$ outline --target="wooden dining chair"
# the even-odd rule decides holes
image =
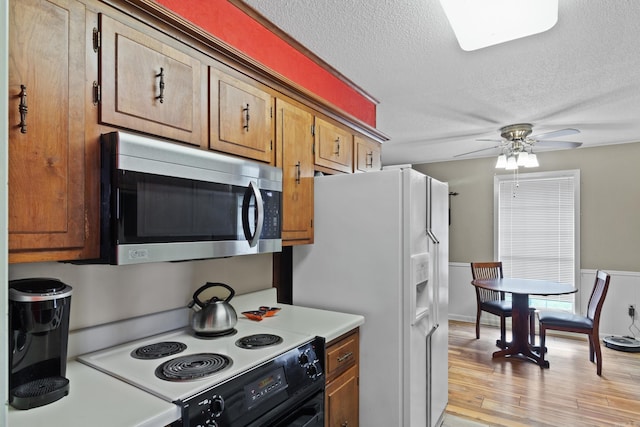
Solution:
[[[481,312],[485,311],[500,317],[500,339],[495,342],[497,346],[504,349],[507,345],[506,338],[506,318],[512,316],[512,307],[510,301],[505,301],[505,297],[504,292],[499,292],[475,287],[477,304],[476,327],[476,339],[480,338],[480,322]],[[472,279],[482,279],[503,278],[502,262],[499,261],[495,262],[477,262],[471,263]],[[531,346],[535,344],[535,320],[536,310],[530,307],[529,314],[529,337]]]
[[[594,362],[594,356],[597,364],[597,375],[600,376],[602,371],[602,360],[599,333],[599,327],[600,315],[605,298],[608,290],[610,279],[610,275],[604,271],[598,270],[592,292],[587,307],[587,311],[585,316],[578,315],[566,312],[552,312],[540,311],[538,315],[540,332],[540,348],[544,350],[545,346],[546,331],[549,329],[575,333],[587,334],[589,338],[589,357],[591,362]],[[540,351],[541,355],[540,366],[545,368],[544,351]]]
[[[507,344],[505,336],[506,334],[506,318],[512,316],[512,307],[510,301],[505,301],[505,293],[481,288],[476,286],[475,288],[477,305],[476,324],[476,339],[480,339],[480,320],[482,311],[484,311],[500,317],[500,339],[496,341],[496,345],[501,348],[506,348]],[[486,279],[503,278],[502,262],[473,262],[471,265],[472,277],[474,280],[479,279]]]

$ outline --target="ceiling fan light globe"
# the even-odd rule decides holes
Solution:
[[[518,165],[515,156],[510,156],[507,160],[507,162],[505,168],[507,170],[514,170],[518,169]]]
[[[505,168],[507,164],[507,160],[506,155],[502,154],[500,156],[499,154],[495,167],[496,169]]]
[[[528,159],[529,154],[525,151],[518,153],[517,161],[517,165],[520,166],[526,166]]]
[[[524,166],[528,168],[540,167],[539,166],[539,162],[538,162],[536,154],[532,153],[527,156],[527,160]]]

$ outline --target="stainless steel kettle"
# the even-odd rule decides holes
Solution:
[[[208,282],[197,290],[193,295],[193,299],[187,306],[195,311],[192,313],[191,322],[192,328],[196,335],[203,336],[216,336],[231,333],[238,320],[236,311],[229,302],[235,294],[235,291],[229,286],[225,284]],[[222,287],[228,290],[230,294],[226,299],[221,299],[215,296],[204,303],[198,296],[204,291],[213,287]]]

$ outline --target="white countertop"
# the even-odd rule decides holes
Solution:
[[[151,427],[165,426],[180,418],[180,411],[178,406],[160,399],[150,394],[94,369],[75,361],[68,361],[66,376],[69,380],[70,387],[68,395],[47,405],[27,410],[19,410],[9,406],[8,417],[9,427],[58,426],[72,427],[77,426],[107,427],[120,426]]]
[[[41,407],[28,410],[18,410],[9,406],[8,419],[9,427],[31,427],[35,425],[74,427],[93,426],[154,427],[167,425],[180,418],[180,411],[178,407],[99,371],[70,359],[67,365],[67,377],[70,382],[70,394],[55,402]],[[230,301],[237,312],[239,318],[244,319],[241,311],[256,310],[263,305],[282,308],[274,317],[265,318],[259,322],[260,326],[286,331],[309,334],[324,337],[327,343],[363,324],[365,320],[362,315],[342,313],[277,303],[277,293],[275,288],[237,296]]]
[[[269,289],[239,296],[230,301],[237,312],[239,318],[243,318],[242,311],[256,310],[261,306],[273,306],[282,308],[275,316],[265,318],[258,322],[261,326],[288,331],[310,334],[324,337],[327,343],[363,324],[365,320],[362,315],[344,313],[277,303],[277,292],[275,288]]]

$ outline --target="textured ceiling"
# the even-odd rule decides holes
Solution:
[[[464,156],[459,154],[496,146],[495,142],[476,139],[499,139],[499,127],[515,123],[533,123],[533,135],[567,128],[577,128],[581,133],[558,139],[582,142],[584,147],[640,141],[640,2],[632,0],[560,0],[558,22],[550,31],[518,40],[470,52],[460,49],[438,0],[246,0],[245,2],[378,100],[376,127],[391,138],[383,146],[383,164],[418,163],[498,155],[498,150],[487,150]]]

